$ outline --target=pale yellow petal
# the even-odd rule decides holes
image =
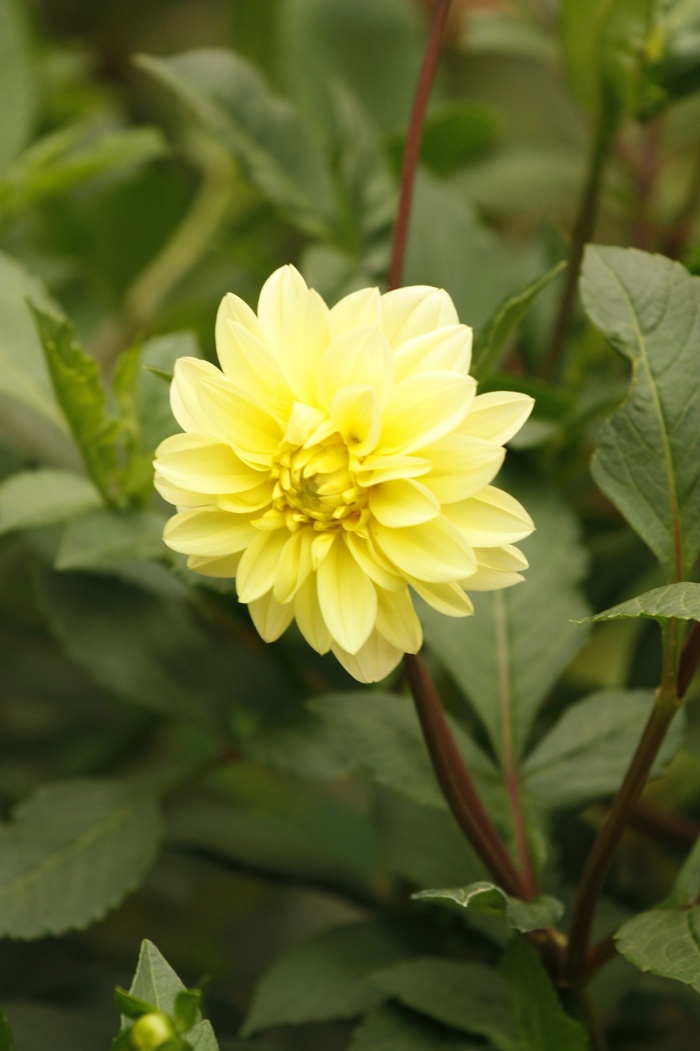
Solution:
[[[286,325],[299,299],[308,293],[307,285],[298,270],[292,265],[285,265],[274,272],[267,280],[261,290],[258,303],[258,319],[266,340],[278,358],[286,344]]]
[[[218,309],[215,324],[215,338],[218,352],[220,346],[224,346],[229,340],[229,323],[232,322],[243,326],[257,340],[264,344],[265,340],[263,330],[255,313],[245,301],[233,293],[227,293],[223,298]],[[225,364],[219,353],[219,359],[223,369],[226,373]]]
[[[206,378],[223,380],[223,374],[211,362],[189,357],[182,357],[175,362],[173,379],[170,390],[170,401],[172,412],[180,427],[185,431],[206,436],[222,437],[221,433],[212,427],[211,422],[201,407],[199,399],[199,391],[202,380]]]
[[[459,319],[451,298],[444,290],[428,286],[411,286],[390,291],[382,296],[382,328],[392,346],[396,347],[401,343],[437,329],[459,323]]]
[[[243,492],[218,494],[215,498],[216,505],[222,509],[231,512],[248,514],[266,509],[271,502],[273,491],[273,484],[269,479],[252,488]]]
[[[342,537],[338,537],[319,566],[317,572],[318,597],[324,620],[335,642],[350,653],[356,653],[367,639],[374,626],[377,608],[377,595],[375,586],[359,566],[348,549]]]
[[[398,382],[417,373],[446,371],[467,375],[471,361],[472,331],[467,325],[455,325],[436,330],[404,342],[396,350],[394,356],[395,382]]]
[[[427,373],[408,378],[395,386],[390,401],[383,414],[380,449],[404,454],[419,450],[450,432],[466,417],[476,386],[473,378],[449,373]]]
[[[458,503],[445,505],[443,509],[444,514],[457,526],[469,543],[475,547],[489,548],[510,544],[527,536],[533,531],[534,525],[528,513],[517,500],[503,491],[488,485],[476,495]]]
[[[249,603],[248,608],[255,627],[264,641],[273,642],[283,634],[293,619],[293,604],[282,605],[273,596],[271,591],[267,594]]]
[[[421,450],[424,456],[431,459],[434,468],[423,478],[423,484],[443,503],[452,503],[466,498],[481,490],[493,480],[502,465],[505,454],[503,447],[461,433],[447,435],[438,442]]]
[[[522,426],[529,416],[534,405],[534,401],[531,397],[517,392],[505,391],[497,391],[478,395],[472,403],[465,426],[469,434],[489,441],[500,446],[508,441]]]
[[[352,654],[334,643],[331,650],[339,662],[351,676],[360,682],[366,683],[379,682],[394,670],[400,662],[403,656],[403,651],[393,646],[377,631],[373,631],[369,638],[357,652]]]
[[[365,457],[375,450],[381,434],[381,423],[379,402],[374,388],[357,386],[343,388],[336,393],[331,401],[329,413],[331,421],[346,444],[350,453],[357,457]]]
[[[274,586],[279,561],[283,549],[291,534],[284,528],[268,532],[256,530],[257,535],[249,544],[243,554],[238,569],[236,584],[239,600],[247,603],[263,596]]]
[[[217,578],[234,578],[236,574],[242,553],[239,552],[235,554],[221,557],[209,557],[193,555],[188,558],[187,567],[203,576]]]
[[[312,571],[312,550],[313,530],[305,528],[290,536],[279,557],[273,591],[274,599],[280,603],[290,603],[299,588],[306,580]]]
[[[401,590],[405,585],[403,577],[397,573],[385,556],[378,550],[372,539],[359,536],[353,532],[347,532],[344,538],[346,545],[360,567],[366,574],[379,588],[392,591]]]
[[[154,477],[154,486],[164,500],[176,506],[179,510],[198,507],[211,506],[213,501],[211,496],[192,492],[172,485],[156,473]]]
[[[280,369],[297,400],[309,405],[316,405],[318,398],[317,390],[320,363],[330,341],[328,321],[328,308],[320,296],[313,290],[309,290],[298,298],[287,312],[283,341],[280,345],[278,357]]]
[[[431,461],[425,458],[408,455],[392,455],[370,454],[362,462],[355,463],[353,468],[357,473],[357,481],[360,486],[367,487],[398,478],[412,478],[419,477],[428,473],[432,467]]]
[[[461,586],[456,582],[434,583],[426,583],[411,576],[407,576],[408,583],[424,601],[438,612],[451,617],[463,617],[473,614],[474,610],[473,604]]]
[[[470,575],[476,568],[476,561],[472,549],[460,531],[442,516],[428,522],[405,529],[390,529],[376,522],[371,522],[371,532],[380,549],[399,570],[429,583],[460,580]]]
[[[320,654],[328,653],[332,643],[331,635],[325,623],[320,607],[318,596],[316,579],[315,574],[307,579],[297,592],[293,601],[294,616],[301,633],[309,645]]]
[[[368,493],[370,512],[382,525],[394,528],[410,526],[429,521],[440,513],[440,504],[432,492],[420,483],[411,479],[398,479],[373,486]]]
[[[522,573],[528,566],[527,560],[517,547],[506,545],[502,547],[475,549],[475,553],[477,560],[477,571],[465,583],[469,590],[478,591],[489,591],[509,587],[524,580]]]
[[[368,288],[359,290],[344,297],[330,310],[329,321],[332,339],[350,329],[367,326],[381,327],[381,298],[378,288]]]
[[[346,387],[372,387],[376,392],[380,405],[384,405],[390,393],[393,381],[393,366],[391,349],[380,329],[369,328],[355,329],[341,334],[328,345],[318,365],[318,391],[320,404],[328,411],[336,393]]]
[[[236,553],[244,549],[255,537],[258,532],[249,520],[239,515],[233,515],[216,508],[196,508],[173,516],[165,525],[163,536],[165,542],[171,549],[185,554],[212,557],[221,557]]]
[[[262,474],[241,461],[230,446],[196,435],[184,434],[175,435],[163,442],[158,448],[155,466],[161,477],[174,486],[204,494],[217,494],[229,492],[240,492],[259,486]]]
[[[217,353],[225,375],[234,387],[266,406],[267,410],[281,420],[285,418],[294,399],[289,385],[282,375],[277,361],[262,341],[241,324],[228,320],[224,326],[219,326],[217,330]]]
[[[423,639],[422,628],[411,599],[408,588],[398,591],[390,592],[378,589],[378,604],[376,626],[381,635],[393,646],[406,653],[417,653],[421,647]]]
[[[241,459],[252,466],[269,467],[282,437],[282,429],[278,421],[265,410],[263,406],[230,387],[226,382],[216,382],[208,378],[199,384],[199,396],[200,404],[218,433],[224,434]]]

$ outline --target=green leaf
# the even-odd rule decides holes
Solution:
[[[294,946],[272,964],[258,986],[242,1031],[245,1036],[271,1026],[351,1017],[366,1012],[386,999],[384,992],[371,981],[372,975],[396,962],[406,953],[407,945],[398,928],[389,927],[373,921],[327,931],[302,944]]]
[[[476,379],[481,379],[494,368],[500,355],[507,345],[515,330],[542,289],[546,287],[566,266],[566,262],[562,261],[554,266],[542,276],[524,286],[504,300],[480,330],[474,342],[473,358],[470,372]]]
[[[191,989],[179,992],[175,997],[174,1014],[178,1032],[185,1033],[192,1029],[201,1016],[200,1009],[202,998],[202,989]]]
[[[37,413],[65,433],[66,424],[55,398],[41,345],[27,300],[49,307],[51,303],[43,286],[20,265],[4,253],[0,253],[0,393]]]
[[[664,99],[678,99],[695,92],[700,85],[700,13],[694,0],[673,0],[665,5],[657,5],[657,21],[647,50],[650,63],[650,75],[662,90]]]
[[[354,1033],[347,1051],[484,1051],[484,1044],[480,1041],[473,1041],[464,1036],[444,1027],[423,1019],[409,1011],[387,1006],[371,1012]]]
[[[0,1007],[0,1051],[15,1051],[15,1045],[13,1036],[8,1019]]]
[[[564,910],[563,904],[555,898],[548,895],[542,895],[527,902],[511,897],[494,884],[486,881],[480,881],[461,888],[431,889],[422,891],[412,895],[415,900],[436,902],[451,907],[455,906],[503,918],[509,928],[523,932],[542,929],[552,926],[561,918]]]
[[[303,118],[287,100],[273,96],[255,68],[239,56],[223,50],[202,49],[167,58],[139,55],[138,64],[181,98],[193,111],[199,119],[236,157],[248,179],[278,208],[285,218],[304,232],[324,239],[333,237],[336,223],[332,184],[325,158]]]
[[[588,1051],[589,1045],[586,1033],[580,1025],[565,1013],[554,988],[537,955],[524,938],[515,936],[510,942],[501,961],[501,973],[510,985],[520,1045],[523,1051]]]
[[[601,430],[592,467],[594,479],[660,561],[671,580],[687,577],[700,549],[700,430],[696,424],[700,397],[700,358],[696,352],[700,337],[700,279],[690,276],[679,263],[631,249],[589,246],[585,256],[581,288],[584,304],[593,323],[602,331],[613,346],[632,362],[633,372],[630,396]]]
[[[42,786],[16,809],[11,823],[0,826],[0,935],[28,939],[85,927],[102,917],[138,885],[153,862],[160,834],[160,822],[155,799],[141,788],[129,783],[81,780]]]
[[[151,559],[166,556],[162,538],[164,516],[154,512],[125,511],[121,512],[102,509],[74,519],[67,527],[62,538],[55,564],[58,570],[100,570],[128,560]]]
[[[700,993],[700,879],[700,841],[694,847],[679,874],[669,897],[657,907],[642,913],[623,925],[615,936],[618,951],[640,970],[646,971],[687,984]]]
[[[644,617],[658,620],[662,623],[670,618],[686,620],[700,620],[700,583],[680,582],[651,590],[586,619],[590,621],[603,621]]]
[[[156,1010],[156,1005],[153,1004],[133,995],[120,987],[115,988],[115,1003],[123,1015],[131,1019],[135,1019],[146,1013]]]
[[[355,757],[356,764],[367,767],[378,781],[423,805],[442,808],[446,805],[434,775],[412,702],[389,693],[369,692],[352,692],[345,694],[330,694],[312,700],[308,706],[329,724],[348,752]],[[452,728],[458,747],[466,759],[473,775],[480,779],[480,787],[488,787],[488,782],[497,783],[496,773],[490,761],[454,722]]]
[[[0,0],[0,97],[4,99],[3,118],[0,122],[0,173],[24,145],[30,135],[36,102],[35,72],[26,24],[26,10],[17,0]]]
[[[537,806],[554,810],[575,807],[613,795],[619,786],[640,738],[653,704],[653,696],[647,691],[604,690],[593,694],[570,707],[558,722],[529,755],[523,769],[523,787]],[[652,772],[658,776],[682,744],[684,721],[680,712],[674,721]]]
[[[92,483],[84,477],[73,472],[49,469],[39,469],[10,476],[0,484],[0,535],[13,531],[60,523],[100,506],[100,498]]]
[[[498,110],[484,103],[470,100],[450,100],[433,106],[426,117],[421,147],[421,162],[441,176],[447,176],[454,169],[495,146],[501,137],[502,124]]]
[[[432,957],[423,957],[400,962],[392,968],[375,975],[373,981],[403,1005],[446,1025],[483,1037],[501,1051],[516,1051],[508,989],[498,973],[483,964]]]
[[[96,361],[85,354],[73,339],[73,327],[67,320],[45,312],[33,305],[32,310],[43,346],[57,399],[64,413],[82,457],[88,474],[106,501],[111,504],[120,503],[120,467],[117,445],[120,434],[120,422],[107,411],[107,396]]]
[[[175,332],[149,340],[141,347],[140,362],[143,367],[139,380],[137,393],[138,403],[139,445],[144,453],[152,454],[160,442],[179,430],[170,406],[169,387],[159,375],[155,375],[151,370],[156,369],[167,375],[168,379],[172,378],[175,362],[182,357],[201,357],[201,351],[195,336],[189,332]]]
[[[546,30],[545,26],[538,23],[524,11],[512,10],[485,10],[478,9],[470,14],[468,29],[465,43],[469,54],[496,54],[528,59],[534,61],[550,63],[557,58],[556,48],[551,36]]]
[[[174,1017],[176,1013],[176,1002],[179,995],[188,991],[185,986],[154,944],[147,939],[142,942],[136,973],[129,991],[131,995],[154,1005],[165,1014]],[[187,1043],[192,1047],[193,1051],[219,1051],[219,1046],[209,1020],[201,1020],[201,1015],[198,1011],[197,1020],[192,1029],[186,1032]],[[123,1018],[123,1024],[127,1023],[127,1019]]]
[[[580,542],[578,526],[570,511],[552,493],[532,484],[514,492],[520,495],[536,526],[536,532],[519,545],[530,562],[524,581],[507,590],[472,595],[476,613],[465,619],[446,618],[425,606],[420,607],[426,640],[468,698],[488,731],[494,750],[502,756],[504,727],[509,724],[516,756],[522,755],[532,723],[555,681],[585,640],[571,618],[579,618],[589,611],[577,585],[585,571],[587,558]]]

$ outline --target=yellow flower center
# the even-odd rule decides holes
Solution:
[[[284,441],[278,452],[272,472],[277,476],[273,494],[273,514],[283,515],[288,528],[294,531],[304,525],[312,525],[317,531],[342,528],[354,530],[365,523],[369,516],[366,491],[359,487],[350,468],[348,450],[340,435],[334,433],[326,438],[311,445],[294,446]]]

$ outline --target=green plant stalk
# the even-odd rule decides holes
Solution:
[[[612,858],[622,835],[629,823],[634,809],[647,782],[649,774],[673,719],[682,704],[677,685],[679,621],[672,619],[667,622],[664,633],[664,665],[661,685],[658,689],[654,705],[624,779],[599,832],[587,861],[577,895],[572,916],[566,965],[566,980],[571,987],[580,987],[585,984],[589,974],[589,948],[591,929],[595,910]]]
[[[598,120],[592,141],[586,181],[574,223],[565,281],[559,305],[542,368],[543,378],[553,379],[557,373],[564,341],[568,330],[576,294],[585,245],[592,239],[597,219],[599,203],[605,169],[614,136],[614,125],[602,110],[603,114]]]
[[[386,289],[391,290],[401,286],[417,165],[419,158],[426,109],[438,62],[443,32],[449,11],[451,0],[435,0],[429,36],[419,77],[408,127],[402,166],[399,201],[394,231],[391,259]]]
[[[530,896],[526,882],[516,868],[501,838],[481,800],[471,775],[456,745],[443,711],[441,702],[421,655],[406,654],[404,658],[406,672],[424,737],[438,782],[455,818],[472,846],[490,873],[507,893],[527,900]]]

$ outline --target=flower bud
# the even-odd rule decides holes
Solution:
[[[155,1051],[177,1036],[173,1023],[169,1017],[160,1011],[154,1011],[143,1015],[137,1019],[129,1032],[130,1042],[135,1051]]]

